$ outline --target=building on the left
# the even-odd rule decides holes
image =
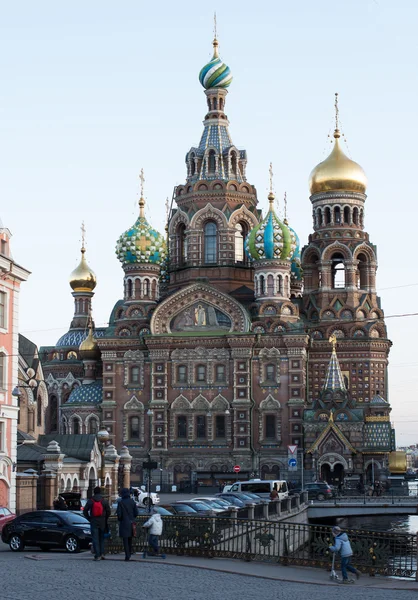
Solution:
[[[30,272],[15,262],[11,254],[10,245],[11,232],[0,221],[0,506],[7,506],[11,511],[15,511],[16,505],[16,458],[18,409],[18,398],[12,394],[18,382],[18,365],[19,345],[18,330],[20,285],[28,279]]]

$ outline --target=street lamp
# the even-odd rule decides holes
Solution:
[[[29,378],[29,382],[28,380],[27,385],[18,383],[18,385],[14,387],[13,391],[12,392],[12,396],[19,398],[22,394],[22,393],[19,388],[29,388],[33,390],[38,386],[38,382],[34,378],[36,373],[35,373],[34,369],[30,368],[28,368],[26,372],[26,373]]]
[[[100,483],[101,491],[102,495],[105,496],[105,447],[106,443],[109,439],[109,433],[107,429],[102,426],[98,432],[97,435],[101,457]]]

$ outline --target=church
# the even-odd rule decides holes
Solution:
[[[143,176],[138,218],[116,241],[116,256],[122,267],[124,297],[116,299],[106,328],[95,328],[93,299],[97,276],[88,264],[83,240],[80,263],[70,276],[75,311],[68,332],[52,347],[41,348],[40,355],[48,393],[47,434],[82,436],[96,434],[101,426],[109,431],[111,445],[132,455],[131,484],[144,483],[143,463],[149,459],[159,464],[152,481],[184,489],[197,484],[213,486],[238,478],[302,480],[324,479],[331,483],[384,477],[394,442],[387,385],[388,358],[390,347],[380,300],[376,293],[377,254],[365,228],[366,176],[361,166],[346,156],[342,149],[337,110],[332,153],[311,171],[309,186],[313,221],[311,234],[303,249],[286,216],[278,216],[271,183],[268,209],[265,215],[258,207],[257,189],[246,178],[247,152],[233,145],[225,106],[232,77],[229,67],[221,60],[216,37],[211,61],[200,70],[199,79],[205,93],[206,109],[200,142],[186,153],[186,181],[175,187],[164,233],[156,231],[145,217]]]

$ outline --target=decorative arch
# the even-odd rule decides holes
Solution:
[[[302,254],[302,263],[305,265],[310,265],[314,264],[318,261],[319,261],[321,257],[320,255],[320,251],[317,247],[313,245],[310,245],[303,249]]]
[[[229,219],[228,224],[231,229],[235,228],[235,225],[241,221],[247,223],[249,230],[253,229],[258,223],[256,216],[243,205],[232,213]]]
[[[221,211],[209,203],[197,212],[192,218],[190,225],[190,229],[203,229],[204,222],[210,220],[214,221],[218,226],[220,228],[226,228],[228,225],[225,214]]]
[[[281,405],[279,401],[280,400],[275,399],[270,393],[260,404],[260,410],[264,411],[271,410],[279,410],[281,409]]]
[[[321,256],[322,261],[328,261],[332,259],[333,254],[337,253],[341,253],[345,260],[352,260],[352,254],[350,248],[344,244],[338,241],[335,241],[324,249],[322,253],[322,258]]]
[[[210,405],[211,410],[214,411],[225,411],[230,408],[228,407],[230,406],[227,400],[220,394],[219,395],[215,397],[212,401]]]
[[[225,314],[231,321],[230,331],[246,333],[250,330],[250,322],[248,313],[239,302],[209,285],[202,283],[196,283],[185,288],[170,296],[160,303],[153,313],[150,325],[151,329],[151,333],[155,335],[167,333],[171,333],[170,324],[175,317],[200,302],[208,306],[218,310]],[[214,330],[208,328],[208,332]]]
[[[318,460],[318,469],[326,463],[330,468],[333,473],[335,465],[339,463],[343,465],[345,471],[349,471],[349,466],[347,461],[341,454],[332,452],[322,455]]]
[[[192,401],[191,406],[191,408],[197,411],[208,411],[210,407],[210,404],[208,400],[201,394],[200,394]]]
[[[91,428],[92,430],[91,422],[95,421],[96,427],[96,432],[99,431],[100,423],[99,417],[92,413],[86,417],[85,422],[85,431],[88,435],[92,433]]]
[[[360,243],[360,244],[356,246],[353,250],[353,259],[357,259],[359,254],[363,254],[367,256],[371,264],[372,263],[376,263],[376,256],[373,250],[368,244],[364,243]]]
[[[180,224],[184,224],[187,228],[189,225],[189,218],[187,214],[182,210],[178,209],[170,221],[169,226],[169,234],[171,235],[175,235],[177,228]]]
[[[75,415],[72,415],[69,422],[70,426],[70,433],[74,434],[75,424],[77,421],[78,423],[79,430],[79,434],[83,434],[83,424],[82,417],[77,414],[73,414]]]
[[[193,407],[192,406],[187,398],[181,394],[180,396],[179,396],[172,402],[171,407],[172,410],[189,410]]]

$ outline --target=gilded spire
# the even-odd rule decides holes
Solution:
[[[139,178],[141,182],[140,189],[140,198],[139,202],[140,214],[140,218],[144,218],[145,216],[145,209],[144,188],[144,181],[145,183],[144,171],[142,167],[141,170]]]
[[[217,25],[216,10],[214,13],[214,36],[213,45],[214,51],[213,58],[217,58],[219,57],[218,48],[217,29]]]
[[[96,286],[96,276],[94,272],[87,263],[85,257],[86,248],[85,247],[85,234],[86,232],[83,220],[81,227],[82,236],[81,245],[81,259],[77,268],[70,274],[69,283],[74,292],[92,292]]]

